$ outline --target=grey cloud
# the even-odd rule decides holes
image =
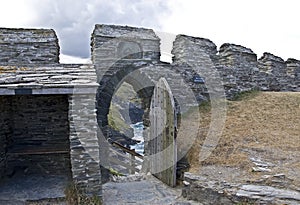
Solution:
[[[96,0],[50,0],[32,0],[37,17],[35,22],[33,22],[33,26],[40,27],[46,27],[55,29],[59,37],[61,48],[61,52],[68,55],[83,57],[88,57],[90,54],[90,38],[93,28],[96,23],[116,24],[120,24],[136,26],[148,27],[156,29],[160,29],[160,19],[169,12],[166,1],[162,0]]]

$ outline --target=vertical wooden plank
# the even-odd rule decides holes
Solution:
[[[149,143],[150,163],[150,169],[151,173],[165,183],[172,187],[176,185],[176,168],[177,158],[175,132],[176,123],[175,106],[174,99],[170,88],[167,82],[164,78],[161,78],[155,86],[154,91],[151,102],[150,113],[150,139]]]

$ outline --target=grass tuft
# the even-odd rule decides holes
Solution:
[[[260,91],[257,89],[251,89],[253,90],[245,91],[238,93],[235,95],[234,96],[231,100],[234,101],[239,101],[251,99],[258,95],[261,91]]]
[[[67,204],[70,205],[102,205],[102,201],[100,197],[98,196],[89,196],[84,193],[80,190],[78,188],[74,183],[70,183],[65,190],[66,200]]]

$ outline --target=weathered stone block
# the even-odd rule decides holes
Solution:
[[[54,30],[50,29],[20,29],[0,28],[0,64],[8,65],[31,64],[44,64],[59,63],[59,50],[58,39]]]

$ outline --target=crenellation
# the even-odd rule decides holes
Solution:
[[[259,59],[258,60],[259,64],[259,69],[266,72],[271,73],[285,74],[286,72],[286,65],[283,59],[270,53],[265,52],[261,58]]]
[[[184,61],[188,63],[187,60],[188,59],[192,61],[197,59],[191,59],[189,55],[195,53],[193,52],[198,52],[202,51],[204,53],[209,55],[211,59],[214,59],[217,53],[217,47],[213,42],[208,39],[184,35],[180,34],[182,35],[177,35],[175,40],[173,44],[172,54],[174,55],[173,59],[173,63],[177,64],[180,63],[178,64],[184,63],[181,61]]]
[[[174,55],[173,60],[173,65],[181,65],[182,69],[181,73],[184,76],[193,76],[193,69],[188,70],[184,68],[183,64],[197,66],[203,70],[212,62],[214,63],[214,68],[222,78],[222,81],[227,97],[230,98],[234,97],[238,92],[254,89],[273,91],[295,91],[299,90],[298,81],[296,81],[298,62],[297,60],[290,60],[286,62],[281,58],[270,53],[264,53],[260,59],[257,59],[257,56],[251,49],[238,45],[226,43],[221,46],[218,53],[213,42],[207,39],[199,38],[183,35],[178,35],[173,44],[172,54]]]
[[[218,51],[216,44],[208,39],[183,35],[178,35],[173,43],[173,62],[169,64],[160,61],[160,40],[152,29],[139,28],[126,26],[106,25],[96,24],[91,39],[91,64],[59,64],[59,46],[57,37],[53,29],[14,29],[0,28],[0,139],[2,143],[0,147],[0,178],[4,175],[7,167],[13,168],[23,161],[41,161],[40,165],[55,171],[56,167],[51,161],[57,161],[59,173],[68,168],[73,180],[81,188],[91,194],[101,195],[101,182],[104,178],[102,174],[101,160],[106,160],[105,147],[99,143],[99,127],[103,132],[108,124],[108,114],[112,98],[119,86],[126,80],[131,84],[143,100],[145,126],[147,127],[147,115],[154,85],[162,75],[167,79],[177,103],[184,106],[180,107],[181,111],[186,111],[192,106],[196,106],[195,99],[200,102],[209,100],[211,95],[222,90],[224,96],[223,88],[227,98],[231,99],[240,92],[255,89],[266,91],[300,91],[300,61],[295,59],[289,59],[285,61],[281,58],[270,53],[264,53],[262,57],[258,59],[256,54],[249,48],[234,44],[224,43]],[[61,146],[65,153],[51,157],[38,154],[34,157],[26,156],[18,158],[7,154],[8,147],[20,147],[27,143],[34,148],[35,143],[39,143],[45,146]],[[38,167],[31,166],[36,171]],[[29,125],[31,133],[27,131]],[[8,140],[15,140],[16,144]]]
[[[257,66],[257,56],[251,49],[238,45],[226,43],[222,45],[221,46],[218,53],[219,59],[219,63],[223,65],[229,66],[248,67],[249,67],[250,70],[252,66],[255,67]]]

